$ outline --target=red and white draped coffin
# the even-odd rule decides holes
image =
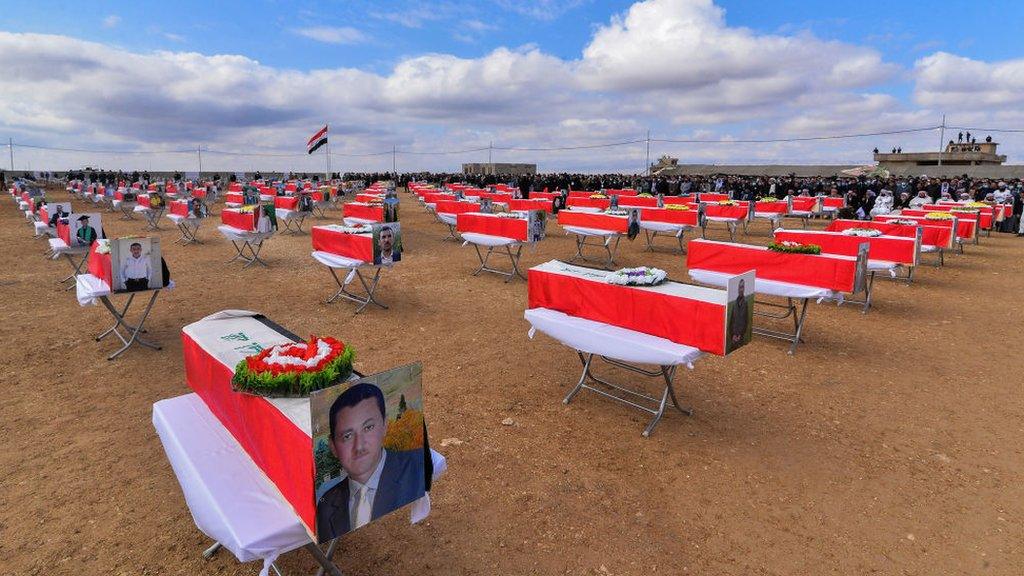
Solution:
[[[355,202],[366,203],[371,203],[375,201],[383,201],[384,196],[379,194],[363,193],[358,193],[355,197]]]
[[[321,251],[368,263],[373,262],[373,244],[371,228],[367,227],[367,232],[357,234],[344,232],[341,227],[334,225],[326,225],[322,226],[314,226],[311,230],[312,245],[314,250]]]
[[[526,217],[511,218],[490,214],[466,212],[457,215],[456,230],[461,233],[467,232],[510,239],[525,242],[528,238],[528,222]]]
[[[939,204],[923,205],[918,208],[927,212],[937,211],[946,212],[963,209],[975,211],[977,214],[980,228],[986,230],[991,229],[996,218],[996,211],[992,206],[978,207],[968,207],[962,204],[944,203],[937,203]],[[960,212],[958,211],[953,213],[959,218],[971,217],[973,214],[966,212]]]
[[[873,216],[873,220],[883,222],[888,222],[894,220],[898,220],[915,221],[918,225],[926,227],[938,227],[953,230],[957,239],[968,240],[972,239],[976,236],[977,228],[977,220],[962,220],[955,216],[951,219],[934,219],[928,218],[922,215],[918,216],[902,214],[895,215],[891,214]]]
[[[604,210],[608,209],[611,204],[611,200],[608,198],[594,198],[578,196],[574,197],[570,193],[570,197],[567,200],[567,207],[577,209]]]
[[[529,197],[531,199],[542,199],[550,202],[562,196],[562,193],[550,192],[530,192]]]
[[[658,207],[658,198],[651,196],[620,196],[618,200],[619,207],[630,207],[653,208]]]
[[[761,217],[780,217],[788,213],[790,209],[788,202],[780,200],[774,201],[755,201],[754,215]]]
[[[292,196],[282,195],[274,197],[274,205],[276,209],[291,210],[296,210],[298,205],[299,197],[297,196]]]
[[[623,216],[601,213],[595,213],[572,210],[561,210],[558,215],[558,222],[560,226],[567,226],[619,233],[624,234],[628,232],[629,221],[627,216]]]
[[[840,219],[830,223],[826,230],[833,232],[840,232],[852,228],[867,228],[879,230],[883,235],[913,238],[920,234],[922,247],[938,249],[949,249],[954,247],[954,239],[951,226],[944,227],[898,224],[885,221],[868,221]]]
[[[836,211],[846,206],[845,198],[841,197],[822,197],[822,211]]]
[[[534,198],[532,194],[530,199],[513,199],[508,201],[508,209],[511,211],[522,211],[541,210],[549,213],[553,213],[553,205],[552,201],[541,198]]]
[[[188,200],[176,200],[169,203],[169,210],[170,214],[179,216],[184,217],[189,217],[188,206]]]
[[[709,203],[713,202],[717,202],[725,200],[730,200],[730,195],[723,193],[699,193],[699,201]]]
[[[734,204],[719,204],[714,202],[703,204],[704,215],[708,218],[719,220],[740,221],[748,218],[749,214],[749,202],[741,201]]]
[[[224,208],[221,213],[221,220],[222,224],[244,231],[251,232],[256,230],[257,222],[257,214],[253,211],[243,212],[239,209],[233,208]]]
[[[372,204],[360,202],[351,202],[343,204],[343,217],[348,218],[357,218],[365,221],[374,222],[383,222],[384,218],[384,210],[382,204]]]
[[[980,213],[971,211],[973,212],[953,212],[952,214],[958,221],[958,236],[961,228],[965,231],[969,230],[972,235],[976,235],[981,227],[981,222]],[[905,209],[901,210],[900,215],[910,217],[927,217],[930,213],[937,212],[946,212],[947,210],[926,209],[923,205],[920,209]],[[963,237],[974,237],[972,236],[960,236]]]
[[[658,337],[716,355],[726,355],[727,291],[668,281],[656,286],[625,286],[608,283],[607,278],[612,272],[567,264],[556,259],[528,269],[528,310],[544,309],[556,311],[574,318],[580,318]]]
[[[315,535],[315,512],[314,469],[309,402],[308,398],[268,398],[232,391],[231,381],[235,366],[246,357],[271,346],[299,341],[297,337],[263,317],[237,311],[226,311],[183,327],[182,336],[187,385],[194,390],[295,511],[311,535]]]
[[[888,262],[909,266],[917,266],[920,255],[920,242],[918,237],[889,236],[885,235],[870,237],[855,236],[837,232],[806,230],[774,230],[774,237],[776,242],[792,241],[802,244],[812,244],[820,246],[823,254],[837,254],[857,257],[860,245],[866,241],[869,245],[868,259],[873,261]]]
[[[480,204],[476,202],[453,200],[438,200],[435,204],[435,212],[439,214],[453,214],[455,215],[467,212],[478,212],[480,209]]]
[[[854,256],[827,254],[816,255],[778,252],[770,250],[766,247],[698,239],[689,241],[687,257],[687,269],[691,271],[700,270],[734,275],[755,269],[758,280],[770,280],[840,292],[852,293],[861,291],[866,271],[867,261]]]
[[[662,208],[644,208],[640,210],[640,222],[655,222],[684,225],[694,227],[698,226],[698,216],[699,214],[697,209],[681,210]]]

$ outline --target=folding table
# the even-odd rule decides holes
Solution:
[[[167,213],[167,218],[173,222],[182,235],[173,243],[180,243],[184,245],[195,243],[200,245],[202,241],[198,239],[197,234],[202,219],[179,215],[181,214]]]
[[[247,263],[242,268],[247,268],[253,264],[258,263],[265,267],[270,267],[267,263],[259,257],[259,253],[262,248],[263,242],[268,239],[273,235],[272,231],[263,233],[243,230],[232,226],[222,224],[218,226],[218,231],[231,241],[236,250],[237,254],[226,263],[231,263],[240,258]]]
[[[306,232],[302,229],[302,225],[306,217],[309,213],[304,211],[280,208],[275,208],[275,213],[278,221],[284,223],[285,229],[281,232],[284,234],[302,234]]]
[[[321,250],[316,250],[311,253],[313,258],[327,267],[338,286],[338,290],[325,301],[329,304],[334,302],[340,297],[361,304],[356,310],[356,314],[360,313],[371,303],[384,309],[389,307],[378,301],[375,296],[381,275],[382,266]],[[358,279],[366,294],[358,294],[347,290],[348,285]],[[361,271],[365,268],[374,268],[374,274],[368,281]],[[344,280],[340,279],[336,273],[335,269],[345,270],[349,271]]]
[[[569,260],[574,262],[578,260],[602,263],[608,269],[615,265],[615,255],[622,236],[622,232],[569,225],[563,225],[562,228],[567,232],[575,235],[576,254]],[[584,255],[582,250],[586,247],[602,249],[607,253],[607,258],[602,260],[595,260]],[[599,241],[593,244],[587,241],[591,238],[595,238]]]
[[[127,313],[131,306],[137,293],[128,293],[128,299],[120,310],[111,303],[110,298],[112,293],[109,285],[105,282],[92,274],[81,274],[76,276],[77,299],[82,307],[99,301],[115,319],[115,324],[94,339],[99,342],[113,333],[124,345],[112,355],[108,356],[108,360],[113,360],[127,350],[136,343],[154,350],[161,350],[160,345],[141,338],[139,334],[145,332],[144,325],[161,289],[152,290],[149,300],[141,316],[136,324],[131,324],[126,320]],[[123,328],[128,332],[127,336],[123,335],[118,328]]]
[[[164,207],[155,208],[137,205],[132,209],[136,213],[140,214],[145,218],[147,225],[147,230],[160,230],[159,225],[159,220],[162,216],[164,212]]]
[[[517,277],[527,279],[519,269],[519,263],[522,251],[523,241],[515,239],[471,232],[460,232],[464,241],[463,245],[471,244],[474,248],[480,264],[479,268],[471,274],[475,277],[484,271],[506,277],[506,283]],[[507,271],[489,267],[488,261],[495,249],[499,249],[499,255],[502,248],[510,260],[511,271]],[[481,252],[481,246],[486,247],[486,255]]]
[[[89,252],[89,246],[68,246],[64,240],[59,238],[52,238],[48,240],[49,248],[52,259],[58,259],[62,256],[66,258],[72,269],[72,273],[68,276],[58,281],[62,284],[75,281],[76,276],[81,273],[82,268],[88,260]],[[65,289],[69,290],[75,285],[71,284]],[[76,260],[75,256],[82,256]]]
[[[577,383],[562,402],[568,404],[583,388],[651,414],[652,418],[642,432],[642,436],[649,437],[669,406],[686,415],[692,415],[692,410],[680,404],[673,382],[678,366],[683,365],[692,368],[692,363],[704,355],[699,349],[676,343],[666,339],[582,318],[571,316],[559,311],[543,308],[533,308],[525,311],[524,316],[531,325],[530,336],[540,331],[575,350],[582,365],[582,373]],[[660,398],[612,383],[595,375],[592,370],[595,355],[606,363],[644,376],[658,378],[665,383]],[[659,368],[655,371],[644,369],[634,364],[653,364]],[[591,381],[604,387],[602,388],[592,385]]]

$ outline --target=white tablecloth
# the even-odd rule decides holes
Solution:
[[[533,308],[525,311],[524,316],[532,325],[531,338],[535,330],[544,333],[565,345],[581,351],[633,363],[661,365],[665,366],[682,364],[692,367],[692,363],[704,355],[699,349],[679,344],[666,339],[639,332],[565,314],[559,311],[543,308]]]
[[[459,234],[465,240],[464,245],[470,243],[488,247],[499,246],[514,245],[522,242],[519,240],[505,237],[469,232],[463,232]]]
[[[76,276],[76,295],[80,306],[95,305],[100,297],[111,295],[111,287],[92,274],[80,274]]]
[[[569,225],[563,225],[562,228],[568,233],[584,236],[613,237],[622,235],[625,233],[614,231]]]
[[[800,298],[835,299],[840,299],[841,294],[833,290],[761,278],[757,277],[755,285],[755,293],[773,296]],[[689,274],[695,281],[712,286],[726,287],[728,279],[733,276],[727,274],[708,270],[696,269],[689,269]]]
[[[236,441],[195,393],[156,402],[153,406],[153,423],[180,484],[187,504],[197,526],[204,534],[220,543],[242,562],[264,559],[264,574],[279,555],[303,546],[311,541],[297,515]],[[435,480],[446,471],[446,459],[432,450]],[[422,501],[414,503],[412,513],[415,518]]]
[[[320,250],[312,252],[312,257],[320,263],[332,268],[343,268],[347,269],[356,268],[367,265],[367,262],[359,260]]]
[[[268,239],[273,235],[273,232],[259,233],[240,229],[227,225],[219,225],[217,230],[229,240],[245,242],[255,242]]]
[[[680,235],[681,233],[694,228],[694,226],[683,224],[665,222],[651,221],[647,221],[641,220],[639,223],[640,228],[654,232],[669,233]]]

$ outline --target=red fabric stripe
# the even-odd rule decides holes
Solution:
[[[347,234],[327,229],[323,227],[314,226],[311,233],[313,249],[368,262],[373,262],[373,250],[372,237],[368,235]]]
[[[560,211],[558,215],[558,222],[560,226],[573,226],[624,233],[628,232],[628,219],[625,217],[594,213],[567,211]]]
[[[94,243],[90,248],[87,264],[89,274],[90,274],[101,280],[109,286],[112,286],[112,267],[110,254],[101,254],[96,251],[100,243]]]
[[[623,207],[639,207],[656,208],[658,205],[658,199],[653,197],[625,196],[619,198],[619,205]]]
[[[640,221],[660,222],[696,226],[698,222],[698,214],[697,210],[673,210],[661,208],[645,208],[641,210]]]
[[[553,309],[573,316],[604,323],[660,337],[707,352],[720,355],[724,354],[726,306],[699,300],[667,295],[648,290],[616,285],[560,274],[530,270],[528,272],[528,307]]]
[[[183,216],[188,216],[188,205],[187,201],[175,201],[170,203],[170,213],[173,214]]]
[[[757,201],[755,204],[755,213],[773,213],[784,214],[788,212],[789,208],[786,202],[779,201],[773,202]]]
[[[510,212],[511,211],[543,210],[549,213],[553,212],[553,206],[551,201],[541,198],[534,198],[532,194],[530,199],[513,199],[508,202]]]
[[[721,205],[720,204],[705,204],[705,208],[704,212],[707,217],[729,218],[739,220],[746,219],[749,209],[746,203],[738,205]]]
[[[514,219],[471,213],[462,213],[457,215],[457,231],[462,232],[469,232],[515,239],[525,241],[527,237],[527,221],[523,218]]]
[[[567,207],[594,208],[604,210],[609,208],[611,204],[610,199],[594,199],[587,197],[574,197],[570,196],[567,201]]]
[[[462,201],[446,200],[439,200],[435,202],[435,210],[437,213],[452,214],[459,214],[469,212],[477,212],[481,209],[479,203]]]
[[[58,221],[56,225],[57,237],[64,241],[67,246],[71,247],[70,232],[70,225],[62,221]]]
[[[856,273],[855,260],[825,255],[796,254],[777,252],[757,247],[734,244],[710,242],[694,238],[688,245],[687,269],[700,269],[738,275],[754,268],[758,279],[774,280],[844,292],[852,292]]]
[[[187,383],[199,395],[214,414],[292,506],[311,534],[315,534],[315,508],[313,452],[311,438],[263,398],[234,392],[231,388],[232,370],[211,356],[187,335],[182,333]]]
[[[274,201],[275,203],[275,208],[279,208],[283,209],[294,210],[297,206],[298,201],[298,197],[294,196],[277,196]]]
[[[236,210],[224,209],[221,213],[221,220],[223,224],[237,228],[246,231],[254,231],[256,228],[256,212],[246,213],[242,213]]]
[[[343,205],[343,217],[358,218],[379,222],[383,222],[383,206],[372,206],[364,204],[347,203]]]

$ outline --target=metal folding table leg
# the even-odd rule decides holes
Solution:
[[[181,233],[181,237],[173,242],[176,243],[180,243],[184,245],[195,243],[196,244],[201,244],[202,242],[198,239],[197,234],[199,226],[198,220],[194,225],[190,226],[187,222],[183,221],[176,225]]]
[[[808,298],[802,298],[802,303],[799,312],[793,302],[793,298],[787,298],[787,304],[783,305],[766,302],[755,302],[755,306],[759,304],[765,306],[785,309],[786,313],[781,315],[762,312],[755,310],[754,314],[760,316],[778,320],[792,317],[794,322],[794,333],[788,333],[756,327],[753,328],[753,334],[784,340],[792,343],[787,353],[793,355],[799,343],[803,342],[801,335],[804,327],[809,300]]]
[[[243,269],[247,268],[253,264],[258,263],[265,267],[269,268],[269,265],[259,257],[259,253],[262,247],[263,239],[252,241],[244,241],[243,249],[247,246],[251,256],[247,257],[243,255],[243,258],[247,260],[247,262],[243,267]]]
[[[160,290],[154,290],[150,299],[137,324],[133,325],[127,323],[125,316],[136,294],[132,294],[121,313],[113,306],[108,297],[104,296],[99,299],[115,318],[116,324],[96,338],[98,342],[113,332],[122,342],[124,346],[108,357],[111,361],[130,348],[132,344],[136,343],[155,350],[160,350],[161,346],[138,337],[139,333],[144,332],[144,324],[150,313]],[[123,327],[131,333],[127,339],[119,332],[118,327]]]
[[[339,298],[343,298],[361,304],[355,312],[357,314],[364,310],[371,303],[385,309],[389,307],[375,299],[375,292],[378,286],[381,274],[381,268],[377,267],[374,275],[369,284],[358,268],[352,268],[350,273],[354,274],[355,278],[359,280],[367,295],[363,296],[347,291],[346,284],[338,276],[333,267],[327,267],[339,288],[333,295],[326,300],[327,305],[334,302]]]
[[[70,281],[72,283],[64,289],[69,290],[75,287],[75,280],[77,275],[81,273],[81,269],[88,259],[88,252],[84,253],[81,259],[76,263],[72,255],[67,252],[63,252],[63,256],[65,256],[71,266],[73,271],[72,274],[58,281],[59,284],[64,284]]]
[[[567,405],[581,390],[586,389],[613,400],[654,415],[641,435],[648,438],[662,417],[671,399],[671,406],[686,415],[692,415],[692,409],[682,406],[679,402],[673,386],[673,380],[677,366],[660,366],[658,371],[645,370],[637,366],[606,357],[600,357],[607,363],[620,368],[649,377],[662,377],[665,385],[660,398],[620,386],[597,377],[591,370],[594,355],[591,353],[585,354],[577,350],[577,354],[583,366],[583,371],[579,380],[563,401]],[[654,408],[634,402],[623,394],[658,406]],[[605,390],[589,385],[588,379],[611,389]]]
[[[506,271],[488,267],[487,264],[490,257],[496,247],[492,246],[487,247],[486,254],[482,254],[479,245],[472,243],[481,265],[471,275],[476,276],[483,272],[488,272],[507,277],[505,283],[510,281],[517,276],[525,280],[526,278],[520,270],[518,264],[521,256],[522,244],[517,244],[517,249],[515,253],[512,252],[510,245],[504,245],[506,253],[510,260],[511,267],[511,271]]]

